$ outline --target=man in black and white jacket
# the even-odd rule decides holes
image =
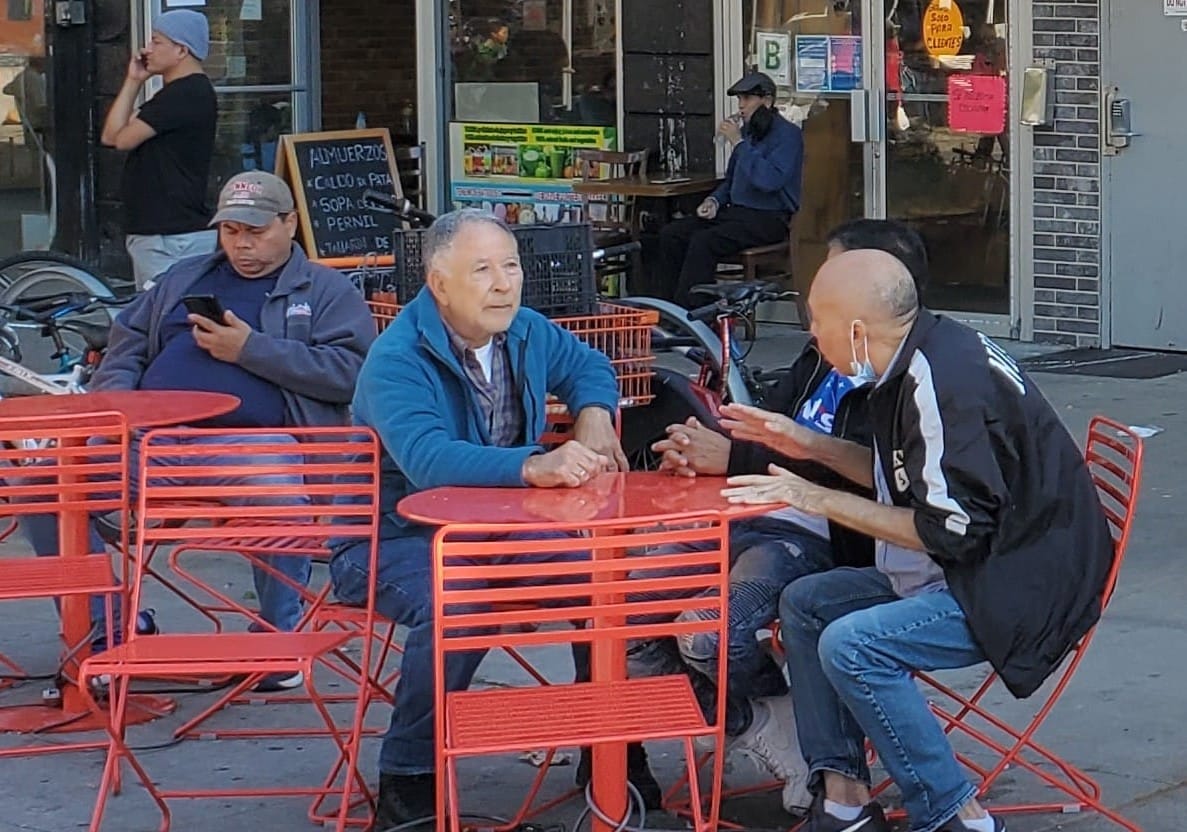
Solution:
[[[815,484],[777,467],[769,476],[735,477],[726,493],[734,502],[783,502],[876,538],[875,567],[809,575],[791,584],[781,598],[780,613],[799,735],[817,796],[806,829],[812,832],[889,832],[882,810],[869,796],[863,740],[868,737],[900,789],[914,832],[1004,832],[1005,824],[980,807],[940,725],[913,683],[910,673],[990,662],[1016,697],[1031,695],[1100,616],[1101,597],[1113,554],[1110,532],[1081,453],[1048,402],[1009,356],[981,333],[918,308],[914,284],[901,262],[883,252],[865,250],[840,254],[821,267],[811,290],[812,331],[826,360],[873,384],[869,399],[874,449],[811,432],[779,415],[732,405],[722,412],[735,438],[761,442],[792,458],[811,458],[877,493],[877,501]]]

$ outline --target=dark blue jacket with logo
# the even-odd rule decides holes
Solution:
[[[261,331],[251,333],[238,359],[239,366],[277,385],[284,395],[287,426],[328,426],[348,423],[348,408],[363,360],[376,336],[375,322],[363,298],[348,279],[332,269],[309,261],[296,244],[260,314]],[[108,350],[89,386],[91,390],[136,390],[145,371],[162,349],[162,323],[199,279],[220,266],[227,257],[220,252],[184,259],[160,276],[154,285],[120,313],[111,330]]]

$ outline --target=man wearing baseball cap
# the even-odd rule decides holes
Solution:
[[[190,8],[167,11],[156,18],[149,43],[131,58],[124,83],[105,119],[101,140],[104,145],[128,152],[121,188],[127,249],[131,258],[138,290],[183,257],[215,251],[217,235],[206,228],[211,214],[206,197],[217,119],[217,101],[213,86],[201,67],[209,52],[209,31],[206,16]],[[163,87],[136,112],[135,104],[146,79],[159,74],[165,83]]]
[[[90,385],[91,390],[191,390],[229,393],[241,399],[237,410],[194,426],[278,429],[268,442],[285,445],[294,441],[285,428],[348,424],[348,409],[363,360],[376,334],[374,321],[360,293],[343,274],[309,261],[293,240],[297,226],[292,193],[284,182],[272,174],[252,171],[234,176],[223,188],[212,225],[217,225],[220,252],[182,259],[121,312],[114,323],[107,352]],[[294,587],[263,569],[253,568],[260,618],[253,628],[293,631],[301,616],[301,596]],[[310,559],[295,554],[259,557],[301,587],[309,581]],[[56,523],[25,525],[36,552],[56,553]],[[213,296],[223,311],[217,319],[189,312],[186,297]],[[302,683],[301,674],[281,674],[262,681],[260,690],[291,688]],[[235,435],[181,440],[178,444],[234,445]],[[300,457],[275,454],[268,459],[272,464],[300,464]],[[103,546],[96,534],[91,545]],[[139,470],[133,459],[128,470]]]
[[[661,232],[660,285],[677,303],[689,308],[696,305],[690,294],[693,286],[714,282],[718,262],[747,248],[788,241],[790,218],[799,210],[802,180],[803,140],[800,128],[783,118],[775,109],[776,84],[768,75],[753,71],[730,87],[727,94],[738,98],[738,113],[720,123],[717,134],[730,144],[732,150],[725,178],[716,190],[697,207],[696,215],[668,224]]]

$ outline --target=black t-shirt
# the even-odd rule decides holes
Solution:
[[[156,131],[156,135],[130,152],[123,174],[121,193],[125,211],[125,232],[130,234],[161,235],[188,233],[205,229],[212,215],[206,196],[217,121],[217,101],[214,89],[206,74],[196,73],[167,84],[140,109],[138,117]]]

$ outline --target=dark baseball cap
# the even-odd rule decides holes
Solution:
[[[268,226],[278,215],[291,213],[294,209],[293,195],[288,185],[280,178],[270,173],[259,171],[247,171],[239,174],[228,180],[220,193],[217,212],[210,222],[211,226],[224,222],[237,222],[256,227]]]
[[[767,74],[759,72],[755,72],[747,74],[728,89],[727,94],[731,96],[737,96],[745,94],[749,94],[772,97],[776,95],[776,84]]]

